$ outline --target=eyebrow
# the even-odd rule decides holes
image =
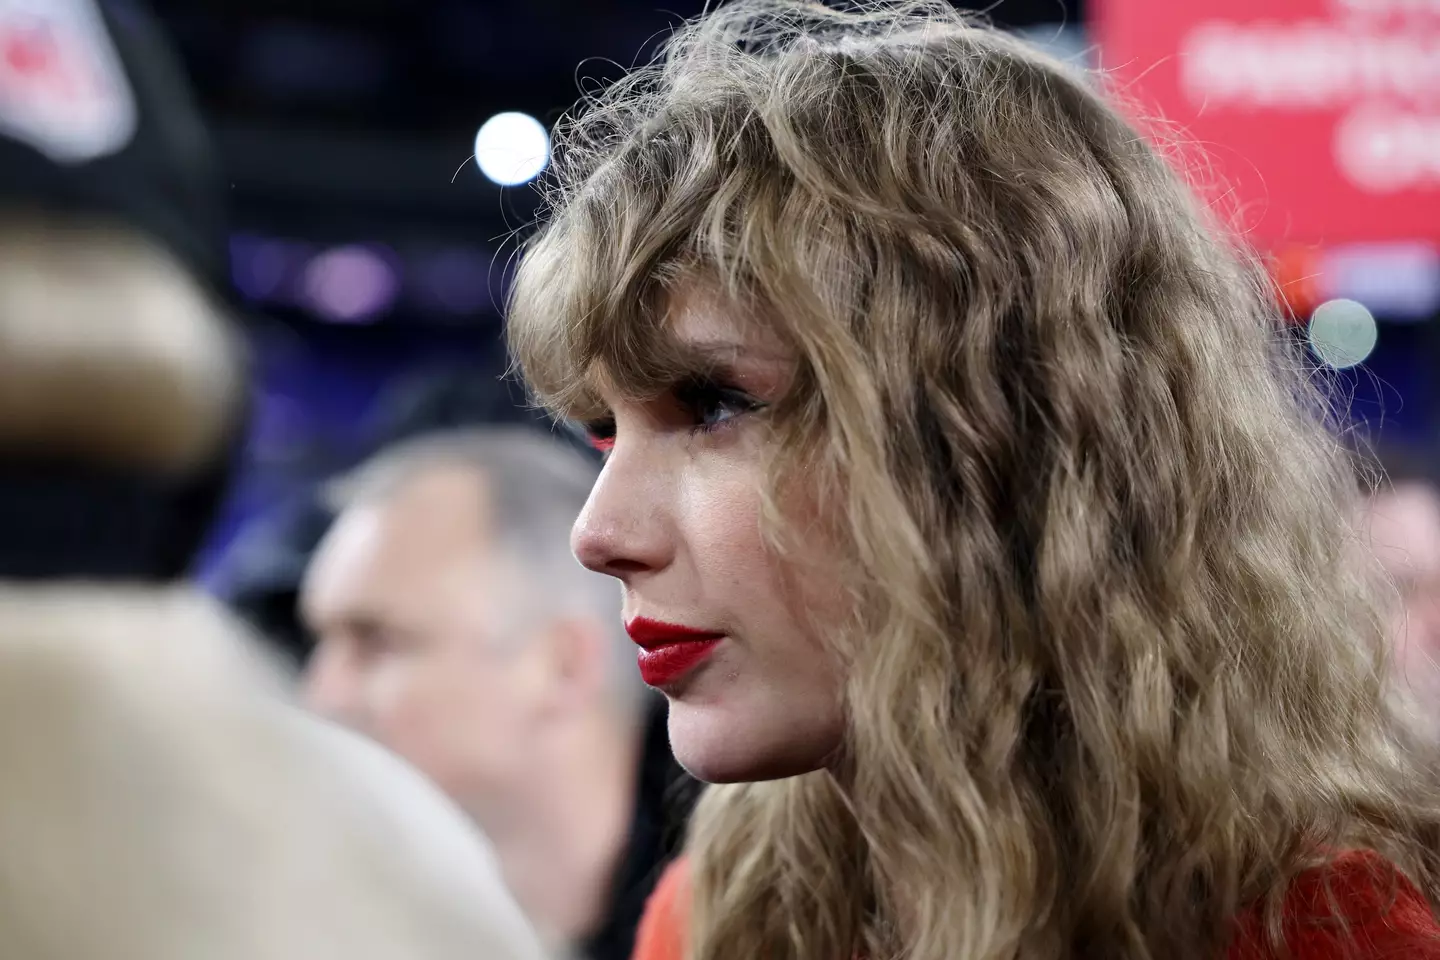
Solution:
[[[770,363],[789,362],[792,358],[790,354],[774,349],[768,349],[752,344],[720,339],[712,340],[684,340],[674,337],[671,344],[675,354],[686,366],[700,370],[734,364],[737,360],[750,359]]]
[[[344,606],[337,608],[316,610],[312,605],[302,604],[300,608],[301,618],[309,629],[318,630],[328,627],[360,632],[371,631],[384,628],[382,618],[372,611],[367,609]]]

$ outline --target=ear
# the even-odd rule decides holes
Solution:
[[[608,680],[610,653],[607,647],[611,640],[602,626],[594,618],[578,615],[561,617],[549,621],[535,639],[534,648],[541,653],[545,680],[542,707],[547,714],[562,715],[591,712],[605,696]]]

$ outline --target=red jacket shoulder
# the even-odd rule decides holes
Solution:
[[[633,960],[683,960],[688,932],[690,885],[688,861],[682,857],[668,867],[648,899],[637,934]]]
[[[1423,895],[1401,875],[1391,885],[1392,867],[1372,853],[1357,852],[1343,855],[1324,867],[1305,873],[1293,885],[1284,904],[1284,932],[1292,960],[1440,960],[1440,927]],[[683,960],[689,925],[690,885],[688,861],[680,859],[667,870],[650,897],[639,928],[633,960]],[[1242,919],[1239,932],[1227,960],[1278,960],[1264,936],[1262,913],[1254,909]]]

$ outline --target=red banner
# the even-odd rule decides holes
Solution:
[[[1240,223],[1256,245],[1275,247],[1288,243],[1325,244],[1381,240],[1440,240],[1440,0],[1090,0],[1103,65],[1141,112],[1175,126],[1163,132],[1203,151],[1214,173],[1201,176],[1235,192],[1223,202],[1240,213]]]

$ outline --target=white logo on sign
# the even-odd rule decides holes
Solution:
[[[1440,118],[1375,108],[1354,111],[1336,128],[1335,153],[1341,171],[1360,189],[1379,194],[1418,188],[1433,188],[1440,184]]]
[[[138,119],[134,95],[103,18],[93,0],[0,0],[0,133],[27,144],[60,163],[82,163],[117,152],[134,137]]]

